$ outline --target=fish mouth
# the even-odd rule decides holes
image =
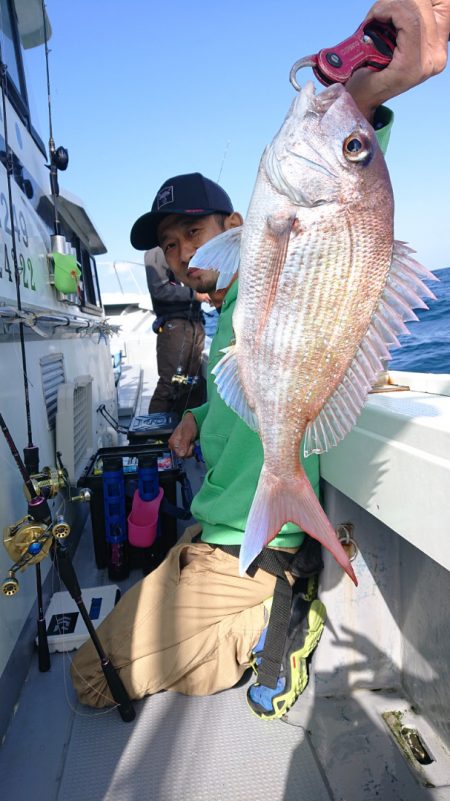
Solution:
[[[300,89],[296,98],[294,99],[292,108],[296,118],[301,118],[307,113],[314,113],[318,115],[323,116],[346,91],[343,85],[338,83],[330,85],[317,94],[313,81],[307,81],[304,86]]]
[[[315,93],[314,84],[313,87],[312,106],[311,110],[323,116],[340,97],[346,93],[345,87],[341,84],[332,84],[318,94]]]

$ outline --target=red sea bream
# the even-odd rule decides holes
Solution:
[[[220,269],[218,287],[227,286],[239,263],[239,292],[233,319],[235,341],[215,369],[217,388],[224,401],[260,434],[264,452],[264,462],[239,555],[242,574],[264,546],[272,540],[285,522],[291,521],[320,541],[357,584],[354,571],[300,464],[300,446],[307,454],[323,452],[338,443],[352,428],[393,344],[398,346],[397,334],[406,332],[405,320],[417,319],[411,308],[427,308],[419,295],[434,296],[420,278],[434,277],[411,258],[411,249],[393,238],[393,195],[387,167],[373,130],[342,85],[333,85],[316,96],[312,82],[307,84],[294,100],[281,129],[263,154],[244,227],[218,236],[197,252],[191,265]]]

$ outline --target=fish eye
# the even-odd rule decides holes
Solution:
[[[343,154],[348,161],[355,162],[366,162],[372,155],[370,139],[364,134],[360,132],[353,132],[344,140],[343,147]]]

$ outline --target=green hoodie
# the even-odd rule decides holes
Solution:
[[[202,541],[217,544],[241,544],[249,511],[256,489],[263,462],[263,450],[258,434],[251,430],[224,402],[219,395],[211,371],[223,356],[222,349],[228,346],[233,338],[232,317],[238,290],[238,281],[234,281],[228,291],[223,302],[217,330],[211,344],[207,375],[207,403],[191,410],[200,431],[200,443],[207,470],[201,489],[194,497],[191,508],[192,514],[202,527]],[[269,545],[276,547],[298,547],[304,539],[304,533],[292,523],[287,523]],[[303,466],[315,493],[319,497],[319,457],[314,454],[305,459],[301,453]],[[387,109],[382,108],[381,122],[383,126],[376,133],[384,153],[388,143],[393,116]]]

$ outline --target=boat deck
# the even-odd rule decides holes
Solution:
[[[136,719],[131,723],[123,723],[116,709],[101,711],[82,707],[77,701],[69,678],[70,653],[52,653],[50,672],[40,674],[36,658],[32,663],[19,702],[0,751],[1,797],[20,801],[220,801],[341,801],[450,801],[450,780],[439,778],[439,787],[424,786],[429,779],[417,775],[395,742],[381,716],[382,709],[409,708],[409,701],[395,690],[370,691],[365,688],[343,697],[316,697],[313,672],[306,691],[284,721],[262,722],[250,713],[245,701],[246,687],[252,679],[247,675],[239,686],[211,697],[186,697],[176,693],[165,692],[136,703]],[[97,570],[94,560],[90,522],[86,524],[73,562],[82,587],[98,587],[110,583],[106,570]],[[145,414],[155,376],[145,374],[139,394],[137,413]],[[191,460],[187,466],[194,492],[202,478],[200,466]],[[134,570],[121,589],[140,579],[142,572]]]

